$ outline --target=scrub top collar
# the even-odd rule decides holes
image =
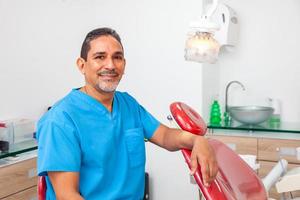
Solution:
[[[109,112],[107,108],[100,102],[94,98],[81,91],[80,92],[80,88],[74,88],[76,89],[72,89],[71,93],[77,97],[79,97],[79,98],[92,106],[103,114],[107,115],[110,118],[115,118],[118,112],[118,102],[116,93],[115,91],[114,96],[112,104],[112,112]]]

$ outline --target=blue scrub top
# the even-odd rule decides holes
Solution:
[[[47,199],[56,199],[53,188],[47,176],[47,171],[59,171],[80,172],[79,189],[80,194],[87,200],[113,200],[117,199],[130,200],[139,200],[143,198],[144,190],[145,154],[145,149],[144,138],[151,138],[156,129],[159,127],[160,123],[149,113],[132,97],[128,93],[115,92],[112,112],[109,112],[101,103],[77,89],[73,89],[68,95],[58,102],[39,120],[37,128],[38,152],[38,175],[46,176],[47,184]]]

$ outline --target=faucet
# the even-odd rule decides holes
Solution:
[[[227,84],[226,88],[225,99],[225,112],[228,112],[228,91],[230,86],[234,83],[240,84],[239,85],[243,88],[241,89],[245,90],[245,88],[243,84],[241,82],[237,81],[231,81]]]

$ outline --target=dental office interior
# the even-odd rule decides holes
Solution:
[[[185,46],[190,22],[201,15],[212,0],[147,1],[143,0],[123,1],[119,0],[103,1],[63,0],[41,1],[0,0],[0,53],[1,57],[0,88],[2,92],[0,111],[0,141],[10,140],[8,149],[1,148],[0,159],[0,199],[7,200],[17,199],[28,200],[37,199],[36,152],[36,144],[32,140],[35,124],[51,105],[64,96],[73,88],[81,87],[84,81],[76,66],[75,60],[78,56],[82,41],[88,31],[100,27],[112,27],[120,34],[125,51],[126,62],[126,70],[118,89],[130,93],[152,114],[165,125],[174,126],[174,121],[170,122],[167,118],[170,113],[169,105],[174,102],[184,102],[200,114],[208,126],[206,137],[221,141],[241,156],[265,186],[264,179],[278,163],[282,166],[281,159],[285,161],[285,168],[274,172],[276,179],[265,190],[269,197],[275,199],[300,199],[300,149],[300,82],[298,81],[300,72],[299,56],[300,32],[300,0],[253,0],[249,1],[225,0],[218,2],[229,6],[235,12],[237,28],[226,33],[236,35],[234,43],[230,48],[222,47],[215,63],[203,63],[184,60]],[[181,152],[169,152],[146,141],[146,171],[149,176],[147,187],[149,193],[147,198],[153,200],[184,200],[204,199],[198,185],[191,176]],[[230,107],[238,106],[243,107],[256,105],[273,109],[270,117],[276,113],[277,121],[273,125],[269,118],[260,123],[247,125],[234,119],[229,112],[229,123],[224,123],[225,102]],[[213,102],[217,103],[220,122],[215,124],[211,123]],[[245,117],[252,118],[250,111]],[[9,134],[14,134],[12,142]]]

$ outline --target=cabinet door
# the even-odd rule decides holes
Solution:
[[[259,161],[260,167],[258,171],[258,174],[260,178],[264,178],[271,170],[277,163],[277,162]],[[269,193],[270,197],[276,199],[280,199],[280,195],[277,191],[274,184],[274,186],[270,189]],[[288,170],[289,170],[295,167],[300,167],[300,165],[294,164],[290,164],[289,162],[288,166]],[[297,192],[292,192],[293,197],[300,197],[300,191],[295,191]],[[290,194],[288,193],[287,193],[283,195],[285,195],[286,196],[287,200]]]
[[[18,163],[6,166],[0,168],[0,199],[2,198],[26,189],[37,185],[36,164],[36,158],[32,158]]]
[[[207,137],[221,141],[227,145],[232,149],[239,154],[249,154],[258,156],[257,155],[257,140],[256,138],[244,137],[226,136],[212,135],[208,135]]]
[[[259,138],[258,141],[258,159],[260,160],[273,161],[278,161],[280,156],[278,150],[281,148],[283,149],[285,155],[282,155],[281,157],[285,159],[290,163],[293,163],[300,164],[300,160],[297,160],[296,156],[292,155],[295,150],[296,147],[300,147],[300,140],[293,140],[277,139]]]
[[[20,192],[7,197],[2,200],[37,200],[37,186],[35,186],[30,188],[29,188]]]

